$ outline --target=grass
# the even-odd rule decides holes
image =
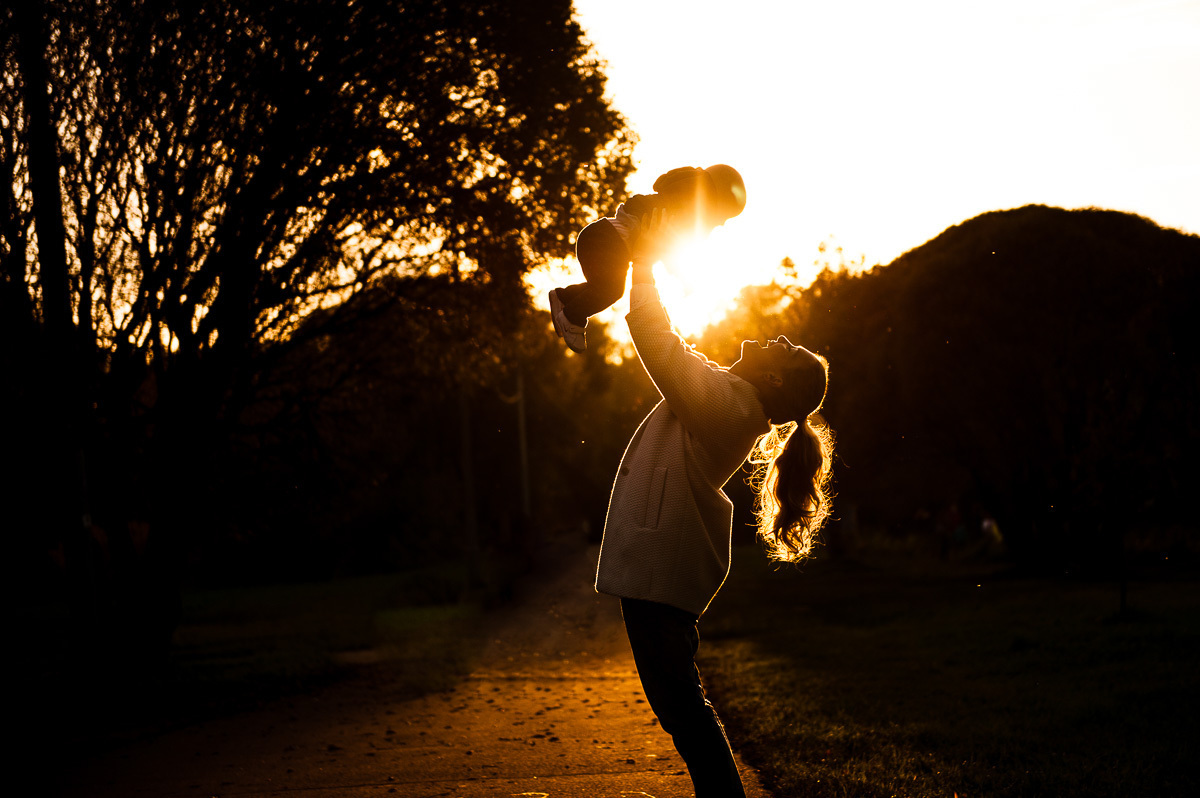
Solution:
[[[384,675],[398,695],[417,695],[450,687],[472,667],[473,640],[488,597],[479,591],[467,591],[466,567],[451,565],[444,568],[316,583],[225,589],[193,589],[183,591],[181,617],[168,650],[127,649],[112,631],[82,641],[70,635],[70,618],[63,602],[29,605],[20,613],[17,636],[23,642],[22,681],[31,699],[18,715],[31,728],[45,728],[72,741],[77,748],[99,748],[180,725],[246,710],[285,696],[367,672]]]
[[[452,568],[405,574],[393,574],[306,584],[189,592],[184,595],[183,620],[175,634],[172,655],[174,681],[184,689],[211,696],[228,695],[231,702],[244,704],[254,696],[266,696],[308,687],[361,667],[387,668],[403,690],[414,694],[448,687],[469,668],[469,633],[482,613],[482,603],[458,600],[455,585],[465,584],[465,575]]]
[[[1194,721],[1200,695],[1200,592],[1192,581],[1132,584],[1129,612],[1119,616],[1115,584],[1014,578],[997,572],[939,569],[924,573],[893,565],[872,567],[821,560],[773,572],[761,554],[749,549],[736,552],[734,573],[702,623],[701,669],[734,741],[780,796],[1156,796],[1200,794],[1200,779],[1192,763],[1200,736]]]

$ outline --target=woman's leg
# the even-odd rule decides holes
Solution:
[[[605,218],[586,226],[577,237],[577,256],[587,282],[573,285],[559,289],[559,297],[564,305],[564,313],[573,324],[584,326],[589,317],[607,308],[620,299],[624,292],[630,259],[628,249],[620,235]]]
[[[726,735],[714,709],[705,695],[695,661],[699,640],[696,626],[697,618],[682,610],[661,603],[622,598],[621,603],[622,613],[639,675],[647,698],[663,729],[669,733],[692,778],[696,798],[744,798],[745,794]]]

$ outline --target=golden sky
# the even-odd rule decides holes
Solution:
[[[853,258],[863,254],[867,265],[886,263],[952,225],[982,212],[1034,203],[1073,207],[1098,206],[1140,213],[1163,225],[1200,233],[1200,0],[1149,1],[1011,0],[984,3],[967,0],[773,0],[576,0],[577,17],[607,68],[609,94],[640,136],[630,193],[646,192],[657,175],[676,166],[730,163],[745,175],[748,208],[687,257],[660,268],[660,284],[676,321],[685,332],[697,332],[743,284],[768,282],[785,255],[805,269],[816,259],[818,244],[831,238]]]

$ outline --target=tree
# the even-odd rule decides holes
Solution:
[[[7,416],[24,419],[16,450],[44,450],[44,431],[63,422],[61,405],[47,401],[60,383],[46,376],[67,373],[78,394],[69,403],[74,441],[50,447],[52,461],[72,460],[68,445],[87,452],[89,503],[100,523],[121,527],[132,518],[191,527],[213,464],[207,454],[227,436],[265,363],[319,329],[303,320],[388,278],[430,276],[481,289],[470,294],[498,312],[483,337],[514,328],[527,301],[521,278],[532,266],[569,251],[569,234],[613,198],[630,170],[631,135],[604,97],[602,65],[589,50],[566,0],[366,2],[355,0],[275,0],[255,4],[222,0],[43,0],[0,11],[0,174],[4,211],[0,229],[6,376],[17,386]],[[22,524],[44,525],[39,507],[59,500],[64,485],[35,473],[19,486]],[[37,167],[47,116],[59,169]],[[59,197],[64,259],[51,258],[55,198]],[[472,308],[458,307],[457,328],[469,338]]]
[[[465,511],[476,507],[479,551],[488,564],[524,567],[538,560],[536,549],[561,533],[574,534],[585,520],[598,540],[613,475],[628,438],[659,397],[636,358],[613,364],[606,359],[604,330],[589,328],[589,350],[581,356],[569,352],[551,330],[546,313],[529,310],[509,335],[463,342],[457,320],[467,309],[484,329],[496,326],[478,293],[486,286],[455,285],[445,278],[396,278],[384,281],[305,321],[320,330],[286,352],[261,376],[225,473],[233,490],[252,481],[256,487],[230,530],[240,539],[236,560],[266,562],[275,572],[324,576],[336,570],[413,568],[431,561],[467,561],[471,555]],[[519,373],[525,394],[533,516],[522,516],[517,407],[509,403],[517,394]],[[463,466],[461,402],[467,390],[475,495],[468,494]],[[458,369],[471,372],[467,384]]]

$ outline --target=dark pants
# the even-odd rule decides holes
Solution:
[[[622,598],[621,609],[639,675],[648,701],[664,730],[671,735],[676,748],[687,766],[693,782],[696,798],[745,798],[745,793],[724,730],[711,703],[706,698],[695,662],[699,641],[696,616],[662,603]]]
[[[631,258],[627,247],[620,235],[607,219],[601,219],[590,224],[579,233],[577,240],[577,258],[587,282],[573,285],[558,289],[564,313],[572,323],[580,326],[584,325],[589,317],[609,307],[623,296]]]

